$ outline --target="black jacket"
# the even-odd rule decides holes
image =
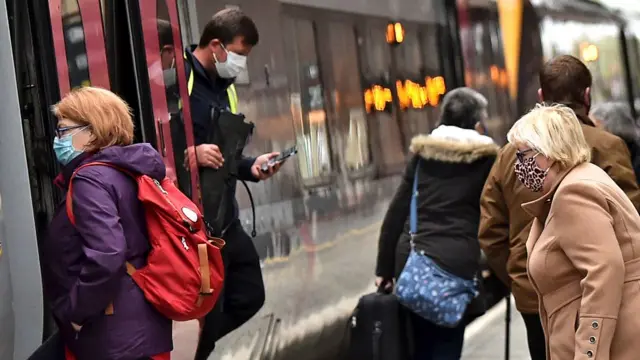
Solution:
[[[488,137],[480,135],[474,131],[448,126],[441,126],[427,136],[419,135],[412,140],[410,151],[414,154],[407,167],[401,183],[390,205],[383,222],[379,240],[376,275],[388,279],[397,278],[402,270],[410,251],[409,238],[409,211],[414,173],[417,163],[420,162],[418,186],[418,230],[415,239],[417,249],[422,250],[442,268],[462,278],[472,279],[479,269],[480,249],[477,237],[480,212],[479,201],[484,184],[499,149]]]
[[[223,78],[211,78],[210,76],[195,57],[192,52],[197,46],[193,45],[184,50],[186,55],[185,68],[188,80],[191,71],[194,71],[194,80],[193,89],[190,96],[190,106],[193,125],[195,144],[199,145],[207,142],[211,128],[211,121],[212,108],[217,107],[223,109],[229,109],[229,100],[227,94],[227,88],[234,82]],[[251,172],[251,167],[255,161],[255,157],[248,157],[244,156],[238,164],[237,173],[239,180],[258,182],[258,179],[253,176]],[[237,219],[239,214],[238,205],[235,197],[236,187],[236,183],[235,179],[230,179],[230,190],[228,194],[229,198],[228,204],[232,204],[232,209],[228,209],[226,220],[226,224],[229,224]]]

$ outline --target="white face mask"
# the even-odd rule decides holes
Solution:
[[[215,62],[215,67],[218,75],[223,78],[228,79],[235,78],[246,68],[247,58],[246,56],[240,55],[233,52],[227,51],[223,45],[223,48],[227,54],[227,59],[225,63],[218,61],[218,60],[214,52],[213,55]]]

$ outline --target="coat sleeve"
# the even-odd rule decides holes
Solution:
[[[583,277],[580,283],[582,292],[577,330],[575,334],[575,359],[609,360],[610,350],[621,302],[625,271],[624,260],[615,234],[607,200],[597,187],[599,185],[582,182],[568,185],[558,190],[555,201],[563,206],[562,211],[554,212],[553,218],[561,232],[556,242]],[[587,356],[590,351],[593,357]]]
[[[483,189],[480,201],[480,208],[481,212],[478,239],[481,247],[487,259],[489,265],[498,278],[506,285],[510,284],[510,279],[507,272],[507,262],[509,255],[509,212],[502,191],[500,177],[500,173],[505,170],[501,167],[503,152],[501,151],[493,165]]]
[[[70,321],[82,325],[89,319],[102,313],[114,299],[119,285],[119,281],[123,276],[127,276],[125,268],[127,246],[116,204],[113,197],[104,185],[95,179],[78,174],[73,181],[73,212],[76,218],[76,227],[82,241],[82,248],[85,258],[82,264],[80,273],[70,292],[71,306],[69,313]]]
[[[414,173],[418,159],[415,155],[407,166],[401,182],[393,198],[390,203],[382,224],[380,233],[377,258],[376,275],[388,279],[394,278],[395,272],[396,247],[400,236],[404,228],[404,225],[409,214],[409,206],[411,199],[411,193],[413,182]]]
[[[252,175],[251,169],[256,159],[255,157],[249,157],[243,156],[243,157],[238,164],[238,179],[241,180],[255,182],[260,181]]]
[[[632,168],[631,157],[628,148],[622,139],[617,137],[600,153],[594,150],[593,155],[594,157],[593,162],[604,170],[628,196],[636,208],[640,211],[640,191],[633,167]]]

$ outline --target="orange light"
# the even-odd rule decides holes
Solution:
[[[509,81],[508,72],[505,70],[501,70],[500,75],[500,86],[504,88],[507,88],[509,85]]]
[[[395,23],[394,27],[395,33],[395,39],[398,44],[402,43],[404,41],[404,37],[405,33],[404,29],[401,23]]]
[[[392,44],[395,43],[395,31],[394,26],[393,24],[389,24],[387,25],[386,36],[386,40],[388,44]]]
[[[380,85],[374,85],[371,89],[367,89],[364,95],[365,105],[365,109],[367,113],[371,113],[374,109],[377,111],[382,111],[386,109],[387,104],[392,102],[392,94],[390,89],[381,87]]]
[[[434,107],[438,105],[440,100],[440,96],[446,92],[446,87],[444,79],[441,75],[433,78],[429,77],[425,78],[427,92],[429,104]]]
[[[500,76],[498,67],[495,65],[491,65],[490,67],[490,71],[491,79],[494,84],[498,84],[499,82],[499,78]]]
[[[388,44],[399,44],[404,41],[405,31],[403,25],[397,22],[395,23],[388,23],[386,30],[386,40]]]
[[[433,78],[426,77],[424,86],[409,80],[397,80],[395,84],[398,101],[401,110],[405,110],[409,108],[418,109],[422,109],[428,105],[436,107],[439,104],[440,98],[446,91],[446,87],[444,79],[441,75]],[[386,109],[388,103],[392,103],[392,93],[390,89],[379,85],[375,85],[365,90],[364,95],[365,109],[368,114],[374,111],[382,111]]]

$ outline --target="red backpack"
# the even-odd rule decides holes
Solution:
[[[107,166],[118,170],[135,179],[138,186],[138,199],[143,203],[151,249],[145,266],[139,269],[134,268],[132,264],[126,262],[127,272],[142,290],[146,298],[158,311],[171,320],[184,321],[202,318],[212,310],[222,289],[224,274],[224,268],[220,250],[225,245],[222,239],[208,237],[205,229],[206,225],[196,205],[186,196],[167,178],[160,182],[145,175],[135,175],[126,170],[108,163],[98,162],[90,162],[77,168],[70,179],[66,200],[66,210],[71,223],[75,226],[75,219],[72,209],[72,199],[73,179],[80,170],[89,166]],[[114,310],[111,303],[104,313],[112,314]]]

